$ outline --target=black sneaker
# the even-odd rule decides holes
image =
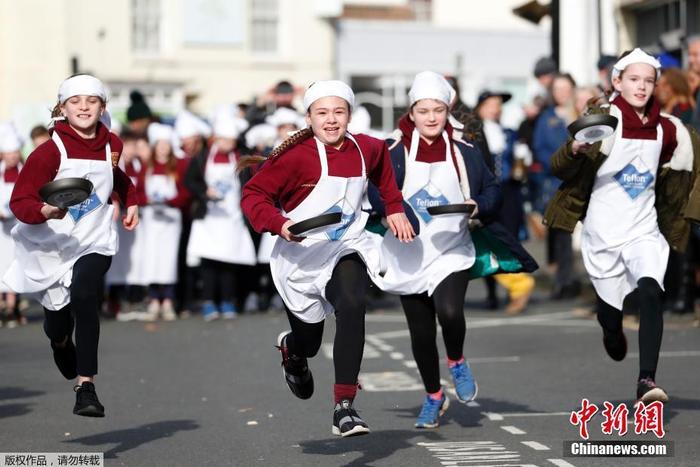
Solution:
[[[364,422],[357,412],[352,406],[352,402],[348,400],[343,400],[335,406],[333,418],[332,434],[344,437],[362,435],[366,434],[370,432],[368,425]]]
[[[627,349],[627,341],[622,329],[617,332],[609,332],[604,329],[603,344],[608,355],[615,361],[621,361],[626,357]]]
[[[313,395],[314,387],[313,377],[311,372],[308,367],[307,359],[303,357],[299,357],[290,354],[286,345],[286,338],[290,331],[284,331],[278,337],[276,346],[282,354],[282,363],[283,375],[287,385],[293,394],[300,399],[308,399]]]
[[[68,338],[66,344],[62,347],[57,347],[55,343],[51,340],[51,347],[53,351],[53,357],[56,365],[63,376],[69,380],[77,378],[77,362],[76,349],[72,341],[72,339]]]
[[[74,390],[76,393],[76,402],[73,410],[73,414],[90,417],[105,417],[104,406],[99,401],[96,393],[94,384],[90,382],[84,382],[80,385],[75,385]]]
[[[638,381],[637,390],[637,402],[651,403],[652,402],[659,401],[665,403],[670,399],[667,394],[663,389],[656,385],[655,381],[650,378],[644,378]]]

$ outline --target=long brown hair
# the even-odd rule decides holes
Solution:
[[[285,139],[285,140],[272,150],[268,157],[257,155],[247,156],[241,157],[238,163],[237,169],[239,172],[249,167],[254,166],[266,160],[274,158],[281,155],[292,147],[314,136],[311,128],[304,128],[294,133]]]
[[[169,153],[168,160],[165,165],[166,167],[166,175],[177,180],[178,176],[177,170],[178,160],[174,153],[172,143],[166,140],[165,141],[170,145],[170,149]],[[146,167],[147,173],[152,173],[156,162],[155,149],[156,144],[154,143],[151,156],[146,163]]]

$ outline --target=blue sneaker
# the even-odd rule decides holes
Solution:
[[[238,313],[235,305],[231,302],[222,302],[220,308],[221,316],[225,319],[234,319],[238,317]]]
[[[439,426],[438,417],[444,414],[449,406],[449,400],[444,391],[441,400],[436,400],[427,395],[426,396],[422,408],[415,424],[415,427],[420,429],[431,428],[435,428]]]
[[[465,361],[454,366],[448,369],[452,376],[457,396],[460,401],[465,403],[473,400],[476,398],[478,391],[478,386],[473,376],[468,363]]]
[[[220,314],[214,303],[210,301],[205,301],[202,306],[202,314],[204,321],[208,322],[219,318]]]

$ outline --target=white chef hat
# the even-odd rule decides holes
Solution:
[[[303,104],[306,111],[308,111],[313,102],[321,98],[331,96],[339,97],[347,101],[351,111],[355,105],[355,97],[351,88],[344,82],[337,80],[328,80],[326,81],[317,81],[311,84],[308,89],[307,89],[303,98]]]
[[[443,102],[449,106],[456,93],[444,77],[437,73],[430,71],[423,71],[416,75],[408,94],[409,100],[411,106],[421,99],[434,99]]]
[[[0,123],[0,153],[7,153],[22,150],[23,142],[13,124],[9,123]]]
[[[174,132],[173,127],[163,124],[156,122],[152,122],[154,123],[149,124],[147,131],[148,136],[149,144],[154,145],[159,141],[164,140],[168,141],[172,146],[174,139]]]
[[[211,127],[204,121],[187,110],[179,112],[175,121],[175,131],[180,139],[182,139],[193,136],[198,135],[205,137],[211,136]]]
[[[614,65],[611,74],[611,78],[618,78],[628,65],[636,63],[644,63],[650,65],[656,69],[656,79],[659,79],[661,71],[661,65],[659,61],[639,48],[635,48],[632,52],[619,60]]]
[[[297,112],[289,108],[281,107],[276,110],[273,114],[269,115],[266,119],[267,124],[277,127],[284,125],[294,125],[298,127],[304,127],[305,123],[302,116]]]
[[[216,137],[237,139],[241,133],[240,126],[237,119],[229,115],[221,115],[215,120],[213,127],[213,133]]]
[[[371,128],[371,117],[368,111],[364,106],[360,105],[354,110],[352,118],[348,125],[348,131],[353,134],[360,133],[368,133]]]
[[[252,127],[245,135],[246,146],[249,148],[254,148],[260,146],[272,146],[275,142],[277,138],[277,127],[267,124],[259,124]]]
[[[69,77],[61,83],[58,92],[58,101],[62,104],[71,97],[80,95],[95,96],[99,97],[103,102],[107,102],[107,94],[104,84],[98,79],[93,76],[85,74]]]

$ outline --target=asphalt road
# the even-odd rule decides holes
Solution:
[[[392,304],[368,314],[366,347],[357,406],[373,431],[367,436],[343,439],[331,435],[333,319],[328,320],[322,351],[310,363],[316,379],[316,394],[308,401],[295,400],[282,381],[278,351],[273,348],[277,334],[288,326],[282,313],[242,315],[238,320],[205,323],[197,317],[170,323],[103,322],[97,388],[108,415],[100,420],[71,415],[74,394],[55,368],[38,319],[17,329],[0,329],[0,452],[104,452],[107,466],[150,466],[479,466],[633,466],[654,465],[697,466],[700,399],[700,329],[692,327],[688,319],[668,319],[657,380],[672,396],[663,413],[664,441],[673,442],[673,458],[589,458],[565,456],[564,441],[580,441],[578,428],[569,422],[570,411],[578,410],[584,397],[602,408],[604,400],[630,407],[629,431],[625,436],[602,434],[600,413],[588,425],[592,439],[613,441],[656,440],[654,433],[634,435],[633,402],[638,361],[635,330],[627,329],[631,355],[619,364],[605,356],[597,323],[570,312],[576,303],[539,301],[518,318],[467,307],[468,331],[465,352],[480,386],[476,403],[460,404],[454,398],[438,429],[421,431],[412,428],[424,394],[412,357],[403,313]],[[467,296],[484,297],[476,283]],[[443,378],[450,379],[443,365]]]

